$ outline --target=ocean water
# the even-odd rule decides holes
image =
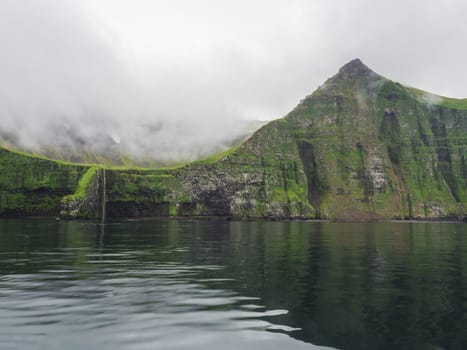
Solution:
[[[327,347],[337,349],[467,349],[467,225],[460,223],[396,223],[263,222],[148,220],[99,223],[91,221],[60,221],[40,219],[16,220],[0,220],[0,349],[319,349]]]

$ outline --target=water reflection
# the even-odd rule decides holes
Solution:
[[[119,222],[102,225],[90,222],[0,221],[0,333],[0,340],[7,344],[19,343],[24,349],[35,348],[28,345],[38,342],[48,349],[66,344],[66,348],[82,348],[86,345],[92,348],[197,348],[206,347],[259,349],[310,348],[315,344],[344,349],[423,349],[438,348],[467,349],[467,225],[446,223],[390,223],[356,224],[293,222],[155,221]]]
[[[21,233],[14,221],[1,222],[1,244],[0,255],[0,349],[64,348],[135,349],[157,348],[172,349],[201,349],[218,347],[224,349],[283,349],[308,349],[316,347],[292,339],[285,334],[295,329],[273,322],[279,316],[285,314],[288,310],[268,308],[262,305],[258,297],[243,295],[231,288],[239,283],[237,279],[222,277],[226,266],[212,263],[221,259],[208,252],[216,245],[201,239],[202,225],[193,231],[191,224],[174,222],[119,224],[107,225],[102,237],[102,227],[91,223],[73,222],[53,223],[46,221],[20,222]]]

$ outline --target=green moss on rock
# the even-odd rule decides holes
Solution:
[[[359,220],[461,217],[466,216],[467,198],[467,112],[465,101],[438,97],[391,81],[376,74],[358,60],[354,60],[340,69],[338,73],[283,118],[265,125],[241,145],[221,154],[174,169],[145,170],[139,169],[104,169],[60,163],[0,149],[0,215],[55,215],[62,209],[62,216],[88,218],[99,217],[104,199],[108,216],[168,216],[225,216],[245,218],[319,218],[339,220]]]
[[[86,170],[83,166],[61,163],[0,148],[0,216],[55,216],[59,214],[60,210],[60,202],[63,197],[72,193],[76,190],[79,180]]]

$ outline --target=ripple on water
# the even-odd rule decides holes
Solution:
[[[244,296],[226,289],[211,287],[222,282],[236,282],[231,278],[199,278],[203,273],[222,270],[223,266],[211,265],[201,266],[176,263],[150,264],[141,264],[141,268],[130,268],[128,254],[112,254],[115,260],[108,259],[108,253],[103,256],[95,253],[86,255],[88,259],[82,267],[91,264],[102,264],[115,265],[109,269],[93,269],[84,274],[82,270],[68,266],[61,268],[41,269],[39,273],[3,275],[0,279],[0,309],[3,316],[0,321],[0,345],[2,349],[34,349],[34,344],[42,344],[43,348],[53,349],[65,344],[68,349],[89,347],[103,349],[152,349],[156,346],[166,349],[200,349],[205,347],[260,349],[263,343],[268,343],[268,349],[277,348],[282,344],[288,348],[311,348],[278,333],[262,333],[268,330],[279,331],[283,333],[292,332],[297,329],[275,324],[267,320],[287,313],[287,310],[268,310],[263,306],[251,303],[259,298]],[[233,344],[225,344],[228,338]]]

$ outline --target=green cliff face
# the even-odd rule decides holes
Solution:
[[[87,168],[81,166],[70,164],[65,164],[6,150],[0,148],[0,216],[54,216],[59,214],[61,207],[61,201],[64,196],[71,194],[76,190],[78,182],[85,172]]]
[[[107,216],[231,216],[245,218],[316,218],[350,220],[464,217],[467,205],[467,101],[444,98],[406,87],[377,75],[358,60],[349,63],[285,117],[265,125],[239,147],[215,159],[195,162],[181,168],[161,170],[108,170],[55,163],[24,157],[16,168],[28,179],[15,181],[13,165],[6,160],[13,155],[5,151],[0,154],[2,172],[0,214],[16,213],[31,214],[41,206],[32,206],[31,187],[44,193],[55,193],[48,210],[37,212],[47,214],[61,207],[63,216],[76,217],[97,217],[102,215],[101,207],[103,195],[102,184],[106,182],[105,193]],[[13,204],[15,195],[23,199]]]
[[[345,66],[314,93],[306,98],[284,118],[270,123],[262,128],[232,154],[212,164],[194,164],[182,170],[179,177],[185,189],[190,195],[193,202],[203,204],[208,214],[247,217],[306,217],[351,220],[458,217],[464,215],[467,202],[467,173],[466,168],[467,140],[467,101],[442,98],[399,85],[374,73],[357,59]]]

